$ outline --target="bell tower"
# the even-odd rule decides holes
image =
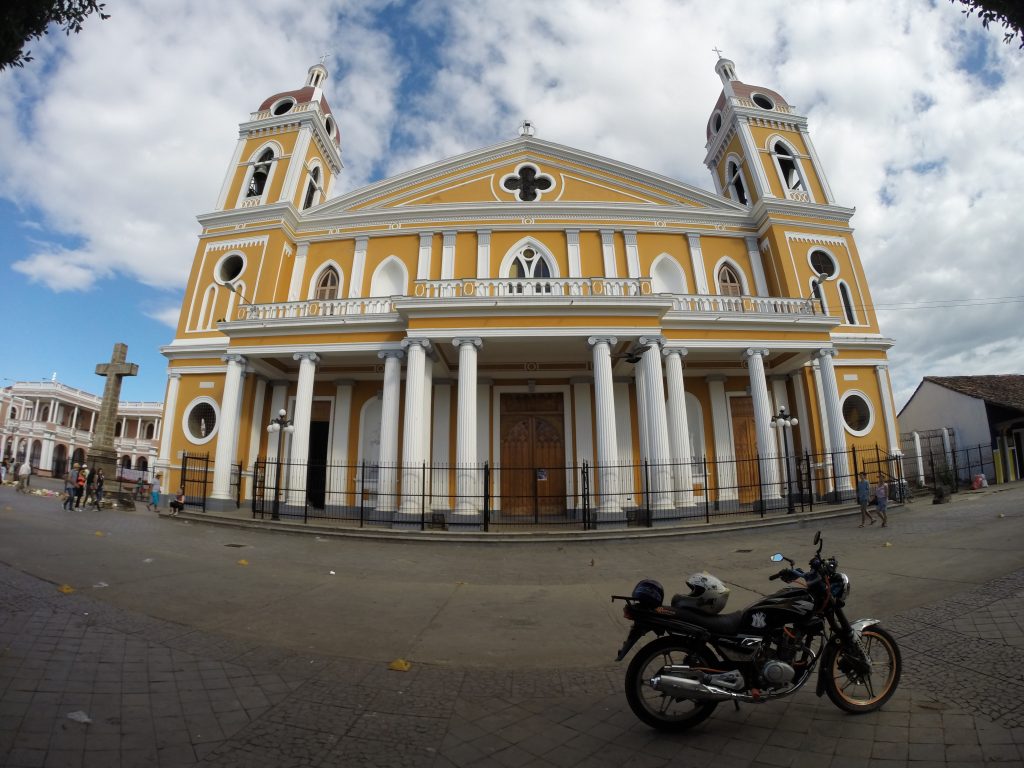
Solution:
[[[781,95],[771,89],[746,84],[737,79],[735,65],[731,60],[720,57],[714,68],[722,81],[723,89],[708,122],[705,164],[711,172],[718,192],[740,204],[751,206],[763,201],[780,200],[813,204],[834,204],[834,199],[807,129],[807,118],[797,114]]]
[[[300,89],[278,93],[264,100],[248,121],[241,123],[235,153],[225,176],[215,210],[219,211],[289,203],[301,211],[326,201],[337,178],[343,169],[338,126],[322,90],[329,73],[322,61],[309,68],[305,85]]]

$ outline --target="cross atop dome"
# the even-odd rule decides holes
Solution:
[[[529,120],[523,120],[518,129],[519,135],[525,137],[533,137],[536,133],[536,128],[534,123]]]

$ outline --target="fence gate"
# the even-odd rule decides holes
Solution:
[[[206,512],[206,506],[209,462],[209,454],[196,454],[184,453],[182,459],[182,485],[184,489],[186,506],[198,507],[202,512]],[[176,489],[168,489],[169,493],[173,494]]]

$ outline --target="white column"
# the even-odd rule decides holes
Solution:
[[[754,141],[748,120],[744,118],[739,120],[737,132],[746,158],[745,166],[752,169],[754,178],[751,179],[751,183],[757,182],[758,198],[775,198],[767,177],[765,167]]]
[[[432,480],[432,508],[446,510],[450,509],[449,488],[450,443],[451,383],[447,381],[436,381],[433,400],[432,457],[438,470]]]
[[[158,466],[163,471],[165,478],[169,478],[168,470],[171,462],[171,442],[174,430],[173,426],[177,417],[176,410],[181,376],[179,372],[170,371],[168,375],[168,387],[164,407],[165,421],[173,427],[162,429],[159,451]]]
[[[925,478],[924,465],[921,446],[920,437],[919,433],[915,431],[912,433],[916,458],[918,482],[918,487],[923,487],[925,483]]]
[[[259,376],[255,383],[253,406],[250,417],[250,436],[247,457],[250,473],[243,494],[244,498],[248,499],[253,497],[252,488],[253,478],[251,472],[252,466],[258,455],[261,437],[265,430],[264,417],[264,408],[267,380]],[[242,467],[244,477],[247,467]]]
[[[391,513],[397,509],[396,493],[397,489],[398,440],[401,384],[401,363],[404,353],[400,350],[379,351],[378,356],[385,361],[378,477],[378,490],[377,511]]]
[[[97,416],[97,411],[90,411],[90,422],[88,431],[91,436],[95,430],[95,424]],[[75,419],[76,417],[76,424],[77,426],[78,410],[76,405]]]
[[[774,429],[776,435],[777,455],[779,459],[779,482],[784,497],[787,489],[787,472],[795,489],[797,485],[795,445],[792,427],[788,427],[788,432],[781,428]],[[790,407],[785,376],[773,376],[771,381],[774,404],[773,413],[778,413],[780,409],[784,407],[791,417],[797,416]],[[785,462],[788,455],[788,468]]]
[[[618,457],[611,355],[611,347],[618,342],[615,337],[596,337],[589,337],[588,342],[593,349],[593,363],[596,416],[597,489],[599,494],[598,521],[620,522],[622,505],[619,496]]]
[[[268,487],[276,487],[277,460],[279,455],[280,442],[283,438],[280,431],[268,432],[267,455],[268,461],[266,483]],[[272,419],[276,419],[282,410],[286,411],[288,382],[274,382],[272,386],[272,392],[270,412],[270,418],[266,424],[262,425],[262,429],[266,429]]]
[[[675,503],[679,506],[689,506],[693,505],[691,456],[682,359],[687,353],[686,348],[667,348],[662,351],[665,358],[667,385],[667,418],[672,461],[674,465],[675,493]]]
[[[637,240],[637,232],[634,230],[624,230],[623,234],[625,245],[628,277],[635,279],[640,277],[640,265]]]
[[[848,466],[846,436],[833,360],[836,353],[835,349],[828,348],[819,350],[819,364],[828,421],[828,428],[833,461],[833,469],[836,476],[836,489],[841,497],[846,497],[853,488]]]
[[[234,459],[233,451],[239,427],[238,419],[241,396],[242,383],[246,362],[244,357],[231,353],[222,358],[227,364],[220,410],[220,423],[218,427],[217,445],[215,453],[211,499],[232,499],[230,485],[232,464]],[[124,436],[124,426],[121,434]]]
[[[695,288],[696,293],[705,295],[710,294],[700,241],[700,236],[696,234],[689,234],[687,237],[691,258],[691,262],[694,274]]]
[[[457,233],[454,231],[445,231],[443,234],[442,251],[441,274],[440,276],[441,280],[450,280],[454,279],[454,268],[456,241]]]
[[[639,339],[640,346],[646,347],[642,355],[643,377],[647,422],[649,466],[648,471],[650,486],[647,491],[651,494],[651,510],[674,510],[674,500],[671,492],[673,471],[670,461],[670,450],[661,351],[664,340],[659,336],[646,336]]]
[[[569,278],[578,278],[582,276],[581,260],[579,238],[579,230],[575,229],[566,230]]]
[[[302,299],[302,286],[305,275],[306,259],[309,247],[309,242],[303,242],[298,244],[295,258],[293,264],[288,293],[288,302],[294,302]]]
[[[453,521],[465,523],[477,523],[475,516],[479,506],[478,494],[484,489],[477,480],[482,471],[477,465],[477,350],[482,347],[482,339],[474,337],[452,339],[459,352],[456,430],[456,499]]]
[[[712,412],[713,431],[715,443],[715,458],[717,493],[718,502],[738,499],[736,485],[737,481],[735,457],[732,453],[730,414],[725,389],[725,377],[720,375],[707,376]]]
[[[751,349],[745,350],[754,415],[756,439],[759,457],[760,481],[765,497],[779,496],[778,468],[775,439],[770,426],[773,415],[767,387],[763,358],[768,355],[768,349]]]
[[[805,452],[810,452],[812,445],[810,431],[811,421],[809,417],[808,401],[804,378],[804,369],[799,369],[792,373],[790,379],[793,385],[794,391],[796,414],[798,418],[801,444]],[[800,465],[800,459],[796,464]]]
[[[362,286],[365,267],[368,244],[368,237],[364,236],[360,236],[355,239],[355,247],[352,264],[352,271],[349,282],[349,298],[360,298],[362,295]]]
[[[574,481],[577,498],[582,500],[580,488],[582,468],[584,461],[590,468],[590,484],[589,505],[592,506],[595,498],[592,468],[594,463],[593,446],[593,422],[591,400],[591,381],[587,379],[572,378],[570,382],[573,392],[575,436],[575,459],[576,467]]]
[[[352,400],[354,380],[337,380],[336,384],[332,432],[332,441],[329,462],[331,469],[328,479],[328,498],[330,504],[345,506],[353,503],[348,491],[349,480],[351,476],[348,451],[351,419]]]
[[[614,246],[614,234],[613,230],[600,230],[602,245],[603,266],[604,270],[604,277],[613,279],[617,277],[617,269]]]
[[[434,353],[433,348],[428,348],[424,363],[422,413],[423,427],[421,431],[422,437],[422,456],[427,466],[427,472],[425,478],[426,486],[424,490],[428,497],[427,504],[428,514],[431,509],[431,496],[434,477],[432,453],[432,436],[431,432],[432,422]]]
[[[427,348],[430,342],[425,339],[416,338],[403,340],[402,344],[407,356],[402,459],[402,497],[400,513],[407,516],[419,516],[423,502],[424,440],[424,373]]]
[[[638,433],[639,455],[637,463],[641,465],[650,459],[649,425],[647,399],[648,394],[644,380],[645,370],[641,361],[633,367]],[[641,471],[641,484],[646,493],[646,478]]]
[[[812,366],[812,371],[818,408],[818,419],[821,426],[822,454],[819,470],[816,476],[820,477],[824,480],[825,492],[830,495],[835,489],[832,479],[832,470],[831,441],[828,411],[822,383],[821,367],[816,354]]]
[[[490,278],[490,242],[491,232],[488,230],[477,230],[477,261],[476,278],[483,280]]]
[[[757,237],[753,236],[745,237],[745,241],[747,248],[748,256],[754,276],[757,296],[768,296],[768,289],[760,251],[758,245]]]
[[[878,382],[879,396],[881,400],[888,444],[888,453],[893,454],[901,454],[901,446],[898,435],[888,369],[888,365],[879,365],[875,367]]]
[[[310,426],[316,366],[320,359],[315,352],[300,352],[293,355],[293,359],[299,361],[299,371],[295,402],[295,410],[293,419],[294,431],[291,437],[291,452],[288,460],[290,464],[289,481],[289,503],[296,506],[305,504],[308,469],[308,459]]]
[[[941,434],[944,456],[947,468],[951,470],[953,465],[952,454],[952,446],[948,428],[942,426],[941,430]]]
[[[820,183],[825,195],[825,202],[830,205],[834,204],[835,200],[813,143],[809,134],[804,126],[800,126],[799,131],[806,147],[811,160],[812,166]]]
[[[419,244],[417,266],[417,280],[429,280],[430,272],[432,250],[433,232],[421,232],[419,236]]]

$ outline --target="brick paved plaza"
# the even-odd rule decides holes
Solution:
[[[959,495],[951,505],[914,504],[893,510],[891,530],[857,529],[856,515],[747,531],[626,541],[531,544],[358,541],[229,529],[137,512],[63,512],[54,498],[21,497],[5,486],[0,491],[0,762],[7,766],[503,766],[915,766],[1024,765],[1024,557],[1020,553],[1024,486]],[[850,615],[880,617],[900,641],[906,669],[897,696],[880,712],[855,718],[808,692],[762,707],[720,705],[713,718],[688,735],[668,737],[635,720],[622,695],[623,666],[610,661],[627,629],[607,595],[629,589],[640,574],[671,581],[705,566],[734,586],[731,609],[770,589],[768,555],[777,549],[805,562],[816,527],[853,581]],[[407,672],[389,671],[388,662],[401,656],[412,663]]]

